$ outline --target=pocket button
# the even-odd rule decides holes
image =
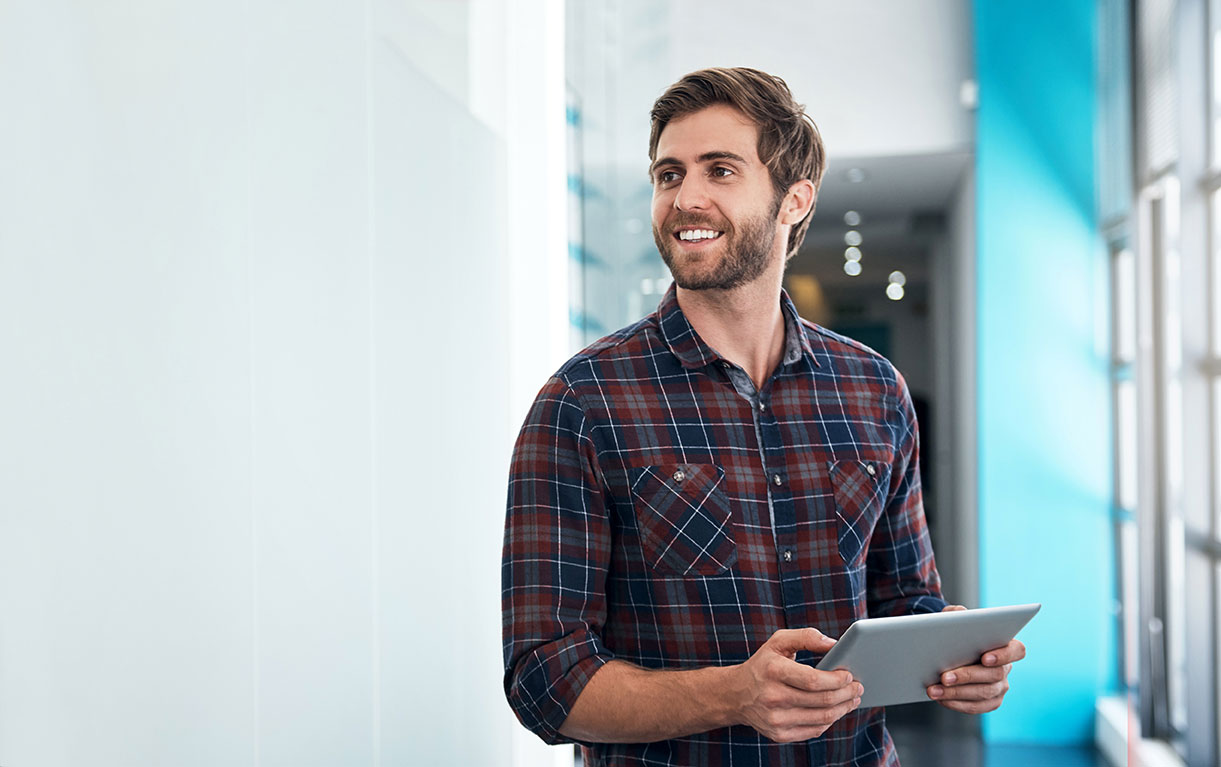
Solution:
[[[674,472],[672,476],[673,480],[677,483],[683,482],[686,476],[684,471],[680,469]]]
[[[872,476],[876,475],[876,471],[875,466],[871,463],[866,463],[866,469],[867,473]]]

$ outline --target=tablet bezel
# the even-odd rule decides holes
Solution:
[[[1028,604],[858,620],[849,627],[835,645],[815,666],[821,670],[847,669],[864,686],[861,708],[931,701],[925,688],[940,681],[940,674],[949,669],[977,663],[986,651],[1006,646],[1041,608],[1041,604]]]

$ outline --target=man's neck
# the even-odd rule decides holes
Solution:
[[[750,283],[731,290],[688,290],[677,287],[677,297],[680,308],[700,338],[722,356],[745,370],[757,388],[761,388],[781,361],[785,346],[785,324],[780,305],[782,271],[769,269],[766,273]]]

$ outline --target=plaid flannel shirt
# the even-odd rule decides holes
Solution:
[[[786,324],[786,354],[762,389],[700,339],[679,307],[673,286],[654,314],[592,345],[565,364],[542,388],[520,431],[511,466],[502,568],[504,683],[509,702],[522,723],[550,744],[567,741],[558,731],[589,678],[615,657],[647,668],[678,669],[742,663],[778,629],[812,627],[836,637],[859,618],[940,611],[944,605],[921,503],[916,419],[904,379],[889,362],[869,348],[799,318],[787,295],[780,296]],[[582,744],[587,765],[897,765],[882,708],[852,711],[815,740],[778,745],[744,724],[665,741],[641,744]],[[800,652],[797,661],[812,663],[817,658]]]

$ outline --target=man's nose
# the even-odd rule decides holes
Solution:
[[[706,182],[697,174],[690,174],[681,181],[674,200],[675,209],[685,211],[706,209],[709,205]]]

